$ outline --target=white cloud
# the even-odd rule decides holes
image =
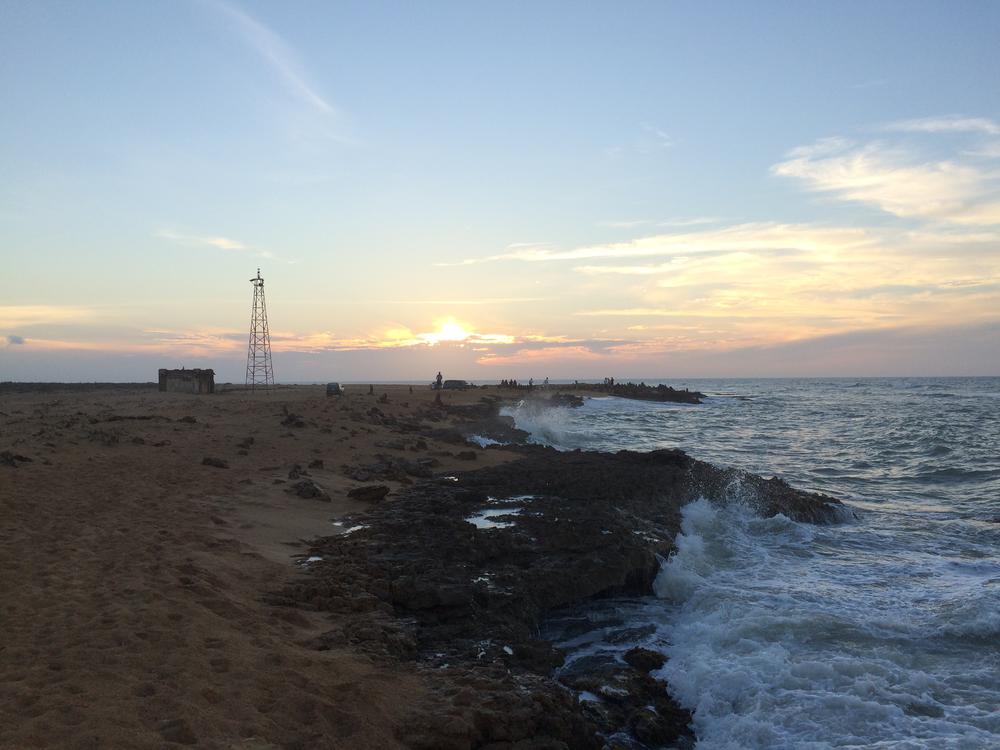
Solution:
[[[587,246],[563,250],[544,247],[517,249],[483,260],[517,260],[529,262],[668,256],[679,256],[711,252],[731,252],[751,250],[790,250],[831,251],[847,247],[869,244],[873,241],[865,230],[849,228],[827,228],[809,225],[771,223],[740,224],[716,230],[684,233],[660,234],[622,242]]]
[[[896,216],[972,224],[992,224],[1000,222],[1000,173],[985,169],[973,159],[922,160],[911,152],[878,142],[860,145],[841,138],[831,138],[791,150],[786,159],[772,167],[772,174],[801,180],[809,190],[831,194],[838,199],[868,203]]]
[[[886,131],[907,132],[942,133],[948,132],[963,133],[980,133],[988,135],[1000,135],[1000,124],[988,118],[974,117],[966,117],[958,115],[921,118],[893,122],[883,127]]]
[[[658,226],[671,227],[684,227],[718,223],[723,220],[716,217],[694,217],[692,218],[673,218],[658,222]]]
[[[161,230],[156,233],[159,238],[170,240],[182,244],[190,246],[207,246],[229,251],[243,251],[248,249],[247,245],[240,241],[222,236],[199,236],[179,234],[170,230]]]

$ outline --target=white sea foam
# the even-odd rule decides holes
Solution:
[[[516,427],[529,433],[531,442],[550,445],[558,449],[564,449],[574,442],[575,436],[570,433],[574,421],[571,407],[551,407],[528,400],[523,400],[516,405],[502,408],[501,414],[514,418]]]
[[[498,445],[504,445],[502,442],[486,436],[478,435],[472,435],[467,437],[467,441],[483,448]]]
[[[506,528],[515,525],[515,520],[497,520],[511,516],[516,516],[522,512],[523,508],[515,507],[513,508],[491,508],[483,509],[466,517],[464,520],[480,529],[493,529]]]
[[[950,636],[928,641],[943,632],[942,619],[959,618],[978,636],[996,632],[996,600],[988,607],[943,593],[936,598],[922,581],[895,581],[895,590],[879,578],[896,576],[890,561],[882,571],[865,570],[874,560],[824,557],[843,528],[805,526],[781,517],[761,519],[739,504],[720,508],[701,498],[685,507],[675,553],[663,566],[655,584],[656,594],[677,606],[675,615],[663,624],[659,637],[670,659],[658,675],[667,680],[675,697],[694,712],[699,749],[879,747],[884,748],[1000,748],[1000,676],[996,652],[978,657],[972,647]]]
[[[525,494],[499,498],[498,497],[488,496],[487,501],[488,504],[504,504],[514,502],[519,503],[530,502],[538,498],[538,496]]]

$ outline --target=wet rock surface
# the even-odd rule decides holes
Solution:
[[[706,394],[686,389],[678,389],[662,384],[653,386],[642,383],[629,383],[578,384],[573,387],[578,390],[590,390],[606,395],[637,400],[697,404],[702,404]]]
[[[314,640],[314,648],[349,645],[382,659],[416,659],[423,669],[434,670],[437,687],[401,739],[412,747],[466,748],[491,747],[663,747],[687,737],[690,715],[670,698],[665,685],[650,675],[663,655],[635,648],[611,664],[575,664],[571,671],[560,670],[565,656],[538,632],[547,613],[602,597],[648,595],[662,560],[671,552],[684,504],[702,495],[717,503],[744,502],[765,516],[780,512],[798,521],[835,522],[845,513],[838,500],[795,490],[783,482],[709,466],[675,449],[638,453],[561,452],[537,446],[507,448],[523,454],[517,461],[416,483],[398,496],[350,519],[351,533],[315,540],[309,554],[322,558],[302,577],[269,598],[273,603],[338,613],[338,627]]]

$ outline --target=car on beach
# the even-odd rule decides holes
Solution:
[[[331,382],[326,384],[326,396],[338,396],[343,394],[343,389],[339,382]]]

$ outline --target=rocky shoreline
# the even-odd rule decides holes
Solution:
[[[622,383],[612,381],[601,384],[576,384],[573,390],[588,392],[594,392],[604,395],[636,400],[694,404],[701,404],[706,397],[703,393],[686,389],[678,389],[662,384],[651,386],[642,382],[637,384],[632,382]]]
[[[825,523],[840,520],[846,509],[834,498],[797,491],[779,480],[713,467],[674,449],[640,453],[563,452],[525,443],[527,435],[499,414],[501,399],[485,398],[478,403],[440,408],[447,420],[429,411],[424,420],[395,426],[408,435],[463,445],[472,435],[506,444],[489,450],[514,452],[515,459],[481,469],[434,475],[431,462],[343,468],[353,478],[403,477],[411,486],[387,500],[377,491],[371,510],[338,520],[345,532],[315,540],[303,558],[302,575],[268,597],[271,604],[329,613],[337,625],[312,641],[314,649],[349,647],[388,662],[404,661],[431,675],[434,688],[401,731],[399,741],[412,748],[652,748],[690,745],[690,714],[671,699],[664,683],[650,676],[666,657],[643,649],[631,649],[620,663],[555,675],[565,657],[539,630],[550,613],[609,596],[648,596],[661,562],[671,553],[684,505],[702,495],[715,503],[745,502],[763,516],[781,513],[800,522]],[[538,408],[573,405],[562,396]]]

